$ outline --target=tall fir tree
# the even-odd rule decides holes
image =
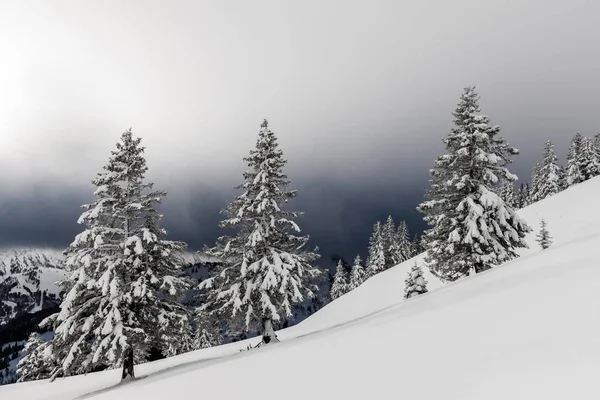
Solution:
[[[598,156],[598,152],[596,151],[595,142],[593,138],[585,137],[582,140],[582,144],[580,156],[581,163],[580,164],[581,171],[583,174],[584,180],[588,180],[596,176],[600,175],[600,160]]]
[[[378,221],[374,226],[372,234],[369,243],[369,248],[367,262],[367,276],[370,277],[375,275],[385,270],[386,269],[385,250],[385,244],[383,239],[381,223]]]
[[[68,289],[59,313],[49,319],[54,325],[55,335],[51,344],[53,353],[59,364],[52,376],[82,374],[102,367],[115,368],[122,366],[122,379],[134,378],[134,363],[144,362],[152,348],[158,349],[165,355],[173,355],[183,351],[183,344],[190,335],[187,311],[178,302],[177,296],[185,286],[185,282],[175,277],[182,263],[181,254],[185,247],[184,243],[164,240],[166,233],[159,225],[162,217],[156,210],[166,192],[152,190],[153,183],[143,183],[147,169],[140,138],[134,138],[130,129],[123,134],[102,173],[94,180],[96,201],[87,205],[78,222],[86,226],[66,251],[66,264],[70,272],[65,285]]]
[[[536,177],[536,184],[530,195],[533,202],[536,202],[558,193],[562,190],[564,177],[562,169],[558,164],[558,157],[556,156],[552,142],[548,140],[545,145],[544,149],[543,158],[539,164],[539,168],[535,171]]]
[[[354,290],[362,284],[366,279],[366,272],[364,267],[362,264],[362,260],[360,256],[361,255],[357,255],[354,260],[350,276],[348,287],[348,291]]]
[[[395,265],[393,255],[396,251],[396,229],[395,224],[391,215],[389,215],[386,221],[382,226],[381,234],[381,238],[383,242],[385,263],[385,269],[389,269]]]
[[[547,249],[551,246],[553,241],[547,228],[547,224],[545,220],[543,219],[542,218],[540,225],[540,231],[536,234],[537,241],[540,246],[543,250]]]
[[[330,295],[331,300],[334,300],[340,297],[349,291],[349,280],[348,275],[344,266],[340,260],[337,265],[333,283],[331,288]]]
[[[423,294],[428,292],[427,287],[427,282],[424,277],[423,271],[419,265],[415,262],[408,274],[408,275],[405,281],[405,291],[404,298],[407,299],[418,295]]]
[[[424,252],[425,251],[425,247],[423,245],[422,240],[422,236],[421,236],[416,233],[415,233],[414,237],[411,243],[411,254],[412,256],[420,254]]]
[[[580,133],[576,133],[571,142],[568,152],[567,159],[566,182],[566,186],[569,187],[582,182],[586,179],[584,175],[582,157],[583,138]]]
[[[532,170],[531,177],[531,184],[528,191],[528,197],[527,204],[533,204],[539,200],[539,195],[541,183],[541,170],[542,166],[540,161],[537,161]]]
[[[518,195],[515,191],[514,187],[513,182],[509,181],[505,181],[502,185],[498,194],[503,201],[509,206],[513,208],[520,208],[518,198],[517,200]]]
[[[223,236],[208,253],[221,259],[223,263],[217,274],[201,283],[200,289],[209,290],[202,310],[234,321],[240,318],[247,329],[260,323],[259,329],[262,334],[262,345],[277,341],[273,323],[292,316],[292,306],[314,296],[317,288],[312,282],[321,272],[312,264],[318,257],[317,252],[305,249],[310,237],[298,235],[300,229],[295,221],[302,213],[283,210],[285,204],[297,196],[297,191],[288,189],[290,182],[282,170],[286,163],[275,136],[265,119],[261,126],[255,147],[245,159],[249,169],[243,174],[244,182],[236,188],[244,191],[223,212],[227,218],[221,222],[221,228],[231,228],[236,230],[235,236]]]
[[[395,265],[399,264],[411,258],[415,253],[414,247],[410,240],[408,227],[405,221],[400,221],[397,231],[395,235],[395,240],[396,244],[394,247],[394,251],[392,254],[393,260]]]
[[[489,117],[480,114],[477,94],[472,86],[464,90],[454,115],[455,127],[445,139],[446,153],[438,158],[432,171],[431,187],[427,193],[428,201],[421,204],[418,209],[425,214],[425,220],[432,226],[425,234],[424,238],[427,251],[427,261],[432,272],[445,281],[452,281],[471,274],[483,271],[516,257],[515,248],[526,247],[525,236],[530,229],[511,207],[507,205],[492,190],[499,180],[516,181],[516,176],[510,173],[506,167],[511,161],[510,157],[519,153],[499,136],[500,128],[496,126],[489,126]]]
[[[33,332],[29,337],[27,342],[23,350],[23,357],[17,365],[17,370],[18,382],[22,382],[49,378],[53,369],[55,368],[55,361],[48,345],[39,333]]]

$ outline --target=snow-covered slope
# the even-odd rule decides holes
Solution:
[[[600,191],[600,177],[522,210],[522,214],[536,230],[542,217],[546,220],[555,243],[549,250],[541,252],[531,236],[531,249],[522,251],[522,257],[503,266],[446,286],[428,275],[430,293],[403,302],[404,279],[413,261],[400,265],[371,279],[359,288],[335,301],[302,323],[278,333],[283,342],[266,348],[239,353],[246,343],[233,343],[139,366],[138,375],[146,378],[116,387],[121,371],[109,371],[60,380],[50,384],[46,381],[0,387],[0,398],[39,399],[152,399],[201,397],[231,399],[237,398],[250,399],[280,398],[291,399],[474,399],[599,399],[600,393],[597,378],[600,374],[600,260],[596,252],[600,245],[600,216],[596,204]]]
[[[38,311],[44,307],[44,299],[57,302],[60,289],[56,283],[64,278],[65,272],[62,266],[62,255],[59,251],[50,249],[0,249],[0,325],[4,324],[20,312],[33,312]]]

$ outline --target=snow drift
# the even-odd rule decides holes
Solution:
[[[520,258],[490,271],[449,284],[443,284],[427,273],[430,293],[403,301],[404,279],[417,257],[372,278],[354,291],[343,296],[298,325],[280,332],[281,343],[248,352],[240,352],[248,343],[241,342],[195,352],[139,366],[137,372],[141,379],[117,386],[121,371],[115,370],[58,380],[52,384],[42,381],[0,387],[0,398],[39,399],[132,399],[197,398],[250,399],[280,398],[291,399],[396,399],[400,398],[423,399],[599,399],[600,395],[597,378],[600,374],[600,263],[596,250],[600,245],[600,216],[595,200],[600,193],[600,178],[596,178],[524,209],[520,213],[535,230],[528,238],[530,248],[520,252]],[[555,245],[542,253],[534,238],[542,218],[546,220]]]

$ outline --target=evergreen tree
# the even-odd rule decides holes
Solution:
[[[554,151],[554,145],[548,140],[545,145],[542,161],[538,164],[539,168],[536,172],[536,183],[535,192],[532,191],[532,201],[539,201],[544,199],[561,191],[563,184],[562,168],[558,164],[558,158]]]
[[[426,250],[425,249],[422,243],[422,239],[416,232],[413,239],[411,243],[411,256],[417,255],[422,253]]]
[[[287,202],[297,196],[297,192],[287,189],[290,183],[282,170],[286,162],[273,133],[265,120],[261,126],[256,145],[245,160],[249,168],[244,174],[244,183],[236,188],[244,190],[223,212],[227,218],[221,223],[221,227],[237,229],[235,236],[222,236],[209,254],[224,260],[217,274],[201,283],[199,289],[209,289],[203,310],[213,314],[218,314],[233,321],[243,317],[246,330],[261,321],[262,344],[278,341],[272,324],[286,317],[291,317],[293,305],[315,296],[316,286],[310,282],[319,275],[320,271],[312,265],[319,255],[305,248],[309,237],[296,235],[300,230],[294,220],[302,214],[281,209]]]
[[[361,255],[357,255],[354,261],[351,272],[348,287],[348,291],[354,290],[363,283],[366,279],[366,273],[365,269],[362,264],[362,260],[360,256]]]
[[[388,269],[394,266],[395,264],[393,256],[396,251],[396,229],[395,224],[391,215],[387,219],[385,224],[382,227],[381,235],[381,239],[383,242],[385,265],[385,269]]]
[[[408,275],[405,281],[405,293],[404,298],[406,299],[422,294],[427,293],[427,282],[424,278],[423,272],[416,262],[415,262],[408,274]]]
[[[552,239],[548,231],[546,221],[542,218],[540,225],[540,230],[536,236],[537,237],[537,241],[542,249],[544,249],[544,250],[548,248],[552,245]]]
[[[413,257],[414,251],[414,247],[410,240],[408,227],[405,221],[401,221],[398,225],[397,231],[395,235],[395,243],[394,250],[391,256],[393,257],[393,265],[399,264]]]
[[[213,330],[207,327],[200,327],[196,333],[194,341],[193,348],[196,350],[204,349],[220,345],[221,344],[218,332],[213,332]]]
[[[367,276],[370,277],[375,275],[385,270],[386,268],[385,253],[381,222],[378,221],[374,226],[372,235],[369,242],[369,252],[367,260]]]
[[[29,337],[27,342],[23,350],[24,355],[17,365],[18,382],[22,382],[49,378],[54,366],[52,354],[48,350],[48,343],[45,342],[40,334],[34,331]]]
[[[528,199],[526,203],[531,204],[535,203],[540,200],[539,196],[540,190],[541,174],[541,170],[542,166],[540,161],[537,161],[532,170],[531,179],[531,185],[528,192]]]
[[[581,171],[583,175],[584,180],[588,180],[596,176],[600,175],[600,160],[595,146],[595,142],[593,138],[584,137],[582,141],[580,157],[580,165]]]
[[[500,180],[515,181],[516,177],[507,170],[506,165],[511,162],[510,157],[519,153],[498,135],[501,128],[489,126],[489,118],[480,114],[477,95],[473,87],[467,87],[454,114],[455,127],[444,141],[447,153],[438,158],[432,171],[431,187],[427,193],[429,200],[421,204],[418,209],[425,214],[425,219],[432,228],[425,233],[424,239],[428,254],[426,259],[433,273],[443,280],[452,281],[464,276],[482,271],[517,257],[515,248],[526,247],[525,235],[530,229],[522,219],[491,190]]]
[[[510,181],[505,181],[503,185],[501,186],[498,194],[503,201],[510,207],[515,208],[519,208],[519,202],[517,199],[518,195],[515,191],[513,183]]]
[[[340,297],[349,291],[349,284],[348,275],[341,261],[339,261],[337,265],[333,283],[330,293],[331,300],[334,300]]]
[[[86,206],[78,222],[86,226],[66,251],[66,264],[70,271],[66,283],[67,293],[61,306],[61,311],[50,319],[54,324],[55,335],[51,345],[59,366],[53,373],[53,377],[61,374],[65,376],[84,373],[103,367],[115,368],[123,366],[122,379],[134,378],[134,363],[144,362],[152,348],[157,348],[165,355],[174,355],[182,350],[182,344],[189,335],[187,312],[177,301],[176,296],[185,286],[183,281],[175,277],[182,263],[181,253],[185,247],[183,243],[164,240],[166,232],[158,226],[163,216],[155,210],[166,193],[162,191],[152,191],[152,184],[143,183],[147,169],[140,138],[133,137],[129,129],[122,136],[104,169],[94,180],[96,201]]]
[[[568,152],[567,161],[566,182],[566,186],[569,187],[582,182],[586,179],[583,171],[582,152],[583,138],[580,133],[576,133],[571,142]]]

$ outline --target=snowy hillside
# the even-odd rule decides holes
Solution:
[[[600,194],[600,178],[596,178],[522,210],[521,214],[536,231],[543,217],[555,242],[551,248],[541,252],[532,234],[529,238],[530,249],[522,251],[519,259],[476,276],[445,286],[428,274],[430,293],[403,302],[404,279],[414,259],[376,276],[354,291],[333,302],[305,321],[279,333],[282,343],[256,350],[239,352],[247,343],[234,343],[143,365],[137,370],[141,380],[117,386],[121,371],[116,370],[57,380],[53,384],[43,381],[0,387],[0,398],[18,398],[22,400],[91,398],[96,399],[151,399],[203,397],[229,399],[259,399],[274,398],[297,399],[474,399],[599,399],[600,393],[597,378],[600,374],[600,312],[600,264],[597,253],[600,243],[600,215],[597,211],[597,198]]]

